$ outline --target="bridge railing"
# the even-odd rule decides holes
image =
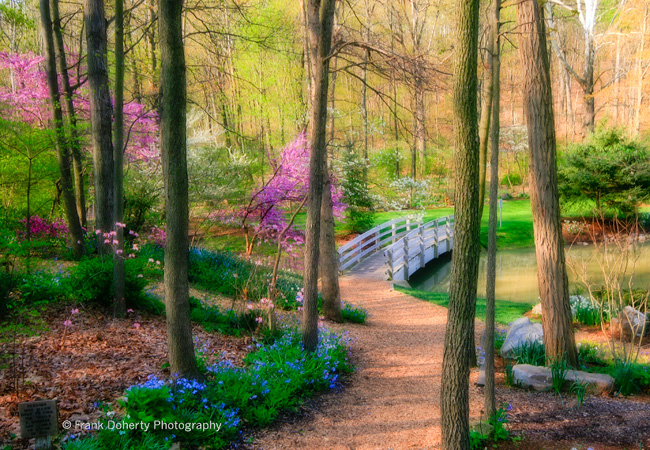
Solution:
[[[340,266],[340,270],[342,271],[361,261],[366,256],[387,245],[395,243],[401,238],[419,227],[422,223],[422,215],[411,215],[403,217],[397,218],[377,226],[369,230],[338,248]]]
[[[407,280],[417,270],[425,266],[428,261],[436,258],[441,254],[451,250],[453,244],[454,224],[454,216],[451,215],[428,222],[414,230],[407,233],[400,239],[391,245],[384,251],[389,279],[396,280]]]

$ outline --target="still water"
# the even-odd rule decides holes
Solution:
[[[535,252],[534,248],[497,251],[496,280],[496,299],[518,301],[529,303],[537,301],[538,297],[537,268]],[[615,251],[613,247],[609,249],[610,255],[606,258],[601,250],[592,245],[585,246],[579,245],[566,249],[567,259],[570,263],[567,268],[571,292],[581,282],[576,274],[576,269],[580,273],[586,272],[591,285],[601,286],[605,279],[601,266],[610,265],[607,271],[625,261],[621,251]],[[435,292],[448,292],[451,272],[451,254],[446,254],[431,262],[423,269],[414,274],[409,281],[410,286],[416,289]],[[650,243],[639,245],[636,251],[627,258],[627,275],[634,273],[632,279],[634,288],[650,288]],[[486,286],[485,276],[487,260],[487,252],[483,251],[480,258],[478,296],[485,298]]]

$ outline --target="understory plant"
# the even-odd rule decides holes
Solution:
[[[526,340],[522,345],[513,350],[515,359],[516,359],[518,364],[528,364],[538,366],[544,366],[546,361],[544,344],[536,340]]]
[[[560,395],[564,384],[566,380],[566,377],[568,370],[567,362],[565,358],[559,358],[552,361],[550,365],[552,378],[552,385],[554,392],[558,395]]]
[[[343,319],[347,322],[364,324],[369,315],[368,311],[362,307],[353,305],[353,304],[344,301],[341,306],[343,306],[341,311]]]
[[[144,383],[129,387],[122,403],[123,417],[111,419],[120,423],[150,423],[150,430],[144,434],[141,430],[104,430],[89,434],[80,440],[66,439],[63,449],[124,450],[143,447],[145,440],[154,448],[168,448],[174,442],[180,442],[182,447],[214,449],[226,448],[239,439],[244,427],[264,427],[274,422],[283,411],[295,409],[304,399],[317,393],[337,387],[341,375],[351,372],[353,368],[348,359],[348,337],[321,328],[318,349],[312,354],[306,354],[302,346],[301,333],[296,329],[287,329],[272,343],[257,343],[253,352],[246,356],[242,368],[225,359],[214,365],[204,366],[203,379],[199,381],[180,379],[165,381],[152,376]]]
[[[512,405],[508,404],[503,404],[496,412],[487,419],[487,424],[490,426],[484,427],[479,426],[475,429],[470,431],[470,450],[479,450],[484,448],[490,440],[491,441],[495,442],[506,440],[514,440],[515,438],[506,427],[506,425],[509,421],[508,411],[512,410]]]

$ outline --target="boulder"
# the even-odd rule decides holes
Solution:
[[[641,312],[636,310],[630,306],[626,306],[616,318],[612,318],[610,322],[610,329],[614,337],[619,338],[622,330],[623,336],[627,339],[631,339],[633,333],[636,337],[640,337],[650,335],[650,322],[648,322],[648,318]],[[644,323],[645,325],[645,332],[644,329]]]
[[[550,367],[541,367],[524,364],[518,364],[513,367],[512,371],[515,384],[521,387],[528,388],[538,391],[542,391],[552,389],[552,372]],[[568,370],[566,374],[563,390],[569,390],[574,382],[586,383],[592,392],[607,393],[612,392],[614,388],[614,380],[611,376],[604,374],[598,374],[572,370]]]
[[[507,358],[512,358],[514,355],[514,349],[518,348],[528,341],[536,341],[543,344],[543,331],[541,323],[531,323],[530,318],[524,317],[510,323],[505,340],[501,348],[501,355]]]
[[[532,308],[531,313],[533,315],[538,316],[542,316],[542,307],[541,303],[538,303]]]

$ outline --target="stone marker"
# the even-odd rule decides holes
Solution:
[[[58,434],[58,418],[56,400],[39,400],[41,401],[25,402],[19,403],[18,407],[20,422],[21,438],[36,438],[36,442],[35,446],[36,450],[50,449],[50,436]]]
[[[553,388],[551,367],[542,367],[525,364],[517,364],[512,368],[513,377],[516,384],[521,387],[528,388],[538,391],[543,391]],[[563,389],[568,390],[575,381],[586,383],[591,390],[596,392],[605,393],[613,391],[614,387],[614,380],[610,375],[584,372],[582,371],[568,370],[566,374]]]
[[[501,348],[501,353],[503,357],[512,358],[514,355],[514,350],[528,341],[536,341],[543,344],[543,331],[541,323],[531,323],[530,319],[525,316],[510,323],[505,340]]]

